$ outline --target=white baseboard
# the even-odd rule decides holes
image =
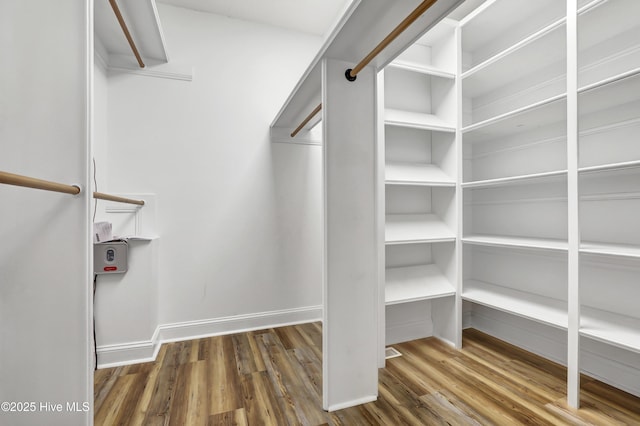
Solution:
[[[130,342],[122,344],[105,345],[97,347],[98,361],[98,368],[108,368],[134,364],[153,361],[155,360],[159,351],[161,344],[159,340],[159,329],[157,328],[150,340],[146,341]]]
[[[566,356],[567,348],[565,331],[484,307],[476,306],[471,316],[471,326],[481,331],[550,360],[566,366]],[[640,397],[640,359],[635,353],[589,339],[582,338],[580,366],[583,373],[610,385]]]
[[[318,321],[322,320],[322,306],[307,307],[241,315],[203,320],[159,325],[150,341],[129,342],[121,344],[98,346],[98,368],[107,368],[145,362],[154,361],[162,344],[168,342],[182,341],[227,334],[239,333],[249,331]]]
[[[317,321],[322,320],[322,306],[306,307],[233,316],[203,320],[160,325],[160,339],[162,343],[195,339],[219,335],[230,334],[275,327],[279,327]]]

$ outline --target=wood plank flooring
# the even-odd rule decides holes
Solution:
[[[425,339],[394,345],[404,356],[388,360],[386,369],[379,370],[379,401],[330,413],[321,409],[321,324],[312,323],[163,345],[155,362],[101,370],[95,373],[95,425],[102,425],[441,425],[513,425],[517,424],[554,425],[640,425],[640,399],[585,376],[582,381],[582,409],[575,411],[565,405],[565,368],[472,329],[464,331],[464,349],[458,352],[435,339]]]

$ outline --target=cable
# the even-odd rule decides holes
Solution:
[[[92,159],[93,163],[93,169],[94,187],[94,191],[98,193],[97,183],[96,172],[96,166],[95,157]],[[97,204],[98,200],[94,198],[94,204],[93,221],[95,224],[95,220],[97,209]]]
[[[98,370],[97,369],[98,361],[97,347],[96,332],[95,309],[94,310],[93,313],[93,329],[94,351],[94,361],[95,359],[94,367],[94,371]],[[94,308],[95,308],[96,284],[97,280],[97,274],[94,274],[93,289],[93,300]]]

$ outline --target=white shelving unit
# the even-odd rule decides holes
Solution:
[[[385,296],[387,325],[386,344],[434,335],[455,345],[460,341],[459,306],[457,288],[456,254],[457,234],[456,205],[458,175],[457,170],[457,22],[446,19],[433,28],[385,68],[380,91],[384,101],[385,165]]]
[[[640,21],[636,18],[640,10],[640,3],[627,0],[616,0],[600,4],[582,13],[578,21],[579,38],[578,73],[579,172],[580,244],[580,297],[581,307],[580,336],[636,354],[640,352],[640,311],[632,301],[640,298],[638,279],[640,272],[640,225],[638,219],[640,212],[640,147],[637,142],[640,131]],[[603,20],[613,24],[603,25]]]
[[[578,0],[577,5],[577,48],[567,32],[576,21],[564,1],[495,0],[486,2],[461,21],[461,116],[462,194],[462,299],[475,305],[497,311],[493,320],[481,319],[483,326],[515,344],[530,348],[535,340],[540,346],[533,350],[553,357],[565,350],[569,368],[568,393],[569,403],[575,405],[579,391],[579,369],[583,354],[577,342],[586,342],[589,352],[584,372],[640,395],[640,358],[631,358],[628,352],[640,353],[640,312],[635,301],[640,300],[640,149],[640,14],[640,2],[632,0]],[[545,337],[528,339],[525,334],[535,327],[507,331],[508,314],[530,320]],[[577,120],[577,133],[567,127]],[[627,375],[612,373],[617,368]],[[571,60],[577,54],[577,65]]]

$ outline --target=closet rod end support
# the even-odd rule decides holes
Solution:
[[[348,81],[352,82],[356,80],[357,76],[358,75],[354,76],[351,73],[352,69],[350,68],[345,71],[345,76]]]

